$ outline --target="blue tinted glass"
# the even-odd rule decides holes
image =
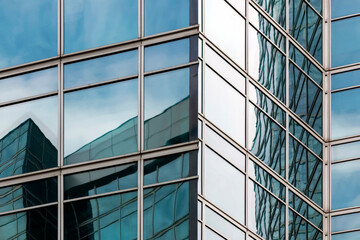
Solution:
[[[85,172],[68,175],[64,176],[64,198],[68,199],[86,196],[90,196],[96,194],[100,194],[124,189],[137,187],[137,164],[127,164],[118,166]]]
[[[49,92],[56,91],[58,87],[58,75],[57,68],[51,68],[43,70],[20,75],[0,80],[0,102],[4,102],[22,98],[33,96]]]
[[[108,80],[134,75],[136,75],[138,71],[138,55],[137,50],[135,50],[97,58],[65,65],[64,68],[64,84],[65,88],[69,88]]]
[[[358,240],[360,237],[360,231],[354,231],[356,232],[352,232],[340,234],[332,235],[331,238],[333,240],[342,240],[346,239],[347,240]]]
[[[184,142],[189,140],[189,78],[190,72],[188,68],[158,74],[145,77],[145,120],[144,124],[145,136],[145,149],[159,147]]]
[[[58,235],[57,229],[58,221],[57,217],[58,213],[57,205],[30,210],[0,217],[1,239],[25,239],[48,240],[56,240]]]
[[[189,235],[189,183],[186,182],[175,184],[159,187],[146,189],[144,191],[144,239],[188,239]]]
[[[190,40],[188,38],[180,40],[169,42],[168,43],[160,44],[148,47],[145,48],[145,72],[159,69],[178,65],[188,63],[190,56]]]
[[[354,214],[349,214],[333,217],[331,219],[331,231],[334,232],[350,230],[355,229],[359,229],[360,227],[360,213],[352,213]]]
[[[137,118],[138,106],[138,88],[137,79],[124,81],[113,84],[67,93],[64,96],[64,148],[65,164],[71,164],[129,153],[137,151],[137,126],[138,122]]]
[[[360,12],[360,1],[358,0],[331,0],[331,18],[335,18],[348,15],[355,14]]]
[[[303,218],[293,211],[289,209],[289,239],[293,240],[302,239],[311,239],[322,240],[322,232],[321,232],[315,228],[310,224]]]
[[[360,85],[360,70],[353,70],[355,71],[350,71],[338,74],[335,74],[331,76],[331,89],[334,90],[349,87],[353,86]]]
[[[146,36],[169,31],[186,27],[190,25],[190,7],[189,0],[145,0],[145,34]]]
[[[64,222],[65,234],[64,239],[114,239],[129,240],[136,239],[137,235],[137,192],[132,192],[116,195],[93,199],[89,199],[67,203],[64,204]]]
[[[270,1],[266,0],[255,0],[255,2],[256,2],[268,13],[285,29],[286,27],[286,10],[285,6],[286,6],[285,0]]]
[[[331,203],[332,209],[338,209],[350,207],[359,206],[360,204],[360,160],[345,162],[332,165],[331,170]]]
[[[17,0],[0,0],[0,68],[8,67],[33,61],[56,56],[58,48],[57,35],[58,29],[57,25],[58,21],[57,12],[58,0],[35,0],[31,1]]]
[[[64,13],[65,25],[64,29],[65,53],[73,52],[115,43],[127,40],[138,38],[138,1],[130,0],[86,0],[64,0]]]
[[[360,109],[357,103],[360,103],[360,88],[356,88],[351,90],[338,92],[331,94],[331,138],[337,138],[355,135],[360,134]]]
[[[358,44],[360,41],[360,28],[354,26],[360,26],[360,16],[356,16],[358,17],[353,17],[337,21],[332,22],[331,27],[331,61],[332,67],[335,67],[360,62],[360,45]]]
[[[359,158],[360,156],[360,141],[356,141],[358,142],[353,142],[345,144],[338,145],[332,146],[331,151],[331,161],[346,160],[346,159]]]
[[[322,0],[308,0],[308,2],[313,6],[318,13],[322,14]]]

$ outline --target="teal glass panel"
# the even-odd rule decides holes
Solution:
[[[255,0],[256,4],[257,3],[269,14],[285,29],[286,27],[286,4],[285,0],[272,1],[264,0]]]
[[[331,89],[333,90],[350,87],[360,85],[360,70],[353,70],[355,71],[350,71],[331,75]]]
[[[71,88],[103,81],[115,79],[128,76],[135,75],[138,73],[138,53],[138,50],[129,51],[115,54],[103,57],[101,57],[74,63],[64,65],[64,88]]]
[[[144,148],[149,149],[189,141],[189,85],[190,69],[188,68],[178,70],[147,76],[145,78],[145,104],[144,141]]]
[[[311,153],[305,148],[293,137],[289,136],[289,182],[312,200],[321,207],[323,199],[322,198],[322,193],[323,189],[322,182],[323,178],[322,177],[322,162]]]
[[[331,147],[331,161],[345,160],[347,159],[360,158],[360,141],[356,141],[358,142],[353,142],[345,144],[336,145]]]
[[[360,204],[360,184],[359,186],[360,178],[360,160],[351,161],[331,165],[331,206],[333,210],[338,209],[359,206]]]
[[[338,216],[332,217],[331,220],[331,231],[334,232],[345,231],[347,230],[360,229],[360,220],[359,222],[360,217],[360,213],[351,213],[353,214],[349,214]]]
[[[348,15],[360,13],[360,1],[358,0],[345,0],[347,1],[341,0],[331,0],[331,19],[336,18]]]
[[[58,102],[56,96],[8,106],[0,108],[0,178],[56,167],[58,163],[57,139],[58,127]]]
[[[265,239],[271,239],[276,240],[285,239],[285,207],[283,203],[282,203],[261,187],[257,184],[250,180],[248,187],[248,225],[251,230],[258,234]]]
[[[184,182],[183,183],[173,184],[154,188],[144,189],[144,239],[189,239],[189,182]]]
[[[205,168],[205,197],[211,202],[217,206],[235,219],[241,223],[245,223],[245,175],[242,173],[240,171],[218,155],[209,148],[206,148],[205,153],[206,161]]]
[[[180,154],[170,155],[164,157],[160,157],[156,159],[148,160],[144,162],[144,185],[148,185],[163,182],[184,178],[190,176],[189,171],[189,153]]]
[[[57,178],[50,178],[41,180],[29,182],[23,184],[0,188],[0,212],[5,212],[34,206],[53,202],[57,202],[57,196],[58,192],[57,187]]]
[[[331,238],[333,240],[342,240],[346,239],[347,240],[358,240],[360,237],[360,231],[354,231],[356,232],[352,232],[340,234],[332,235]]]
[[[308,0],[308,1],[315,10],[320,14],[322,14],[322,0]]]
[[[277,123],[272,120],[259,109],[252,104],[249,104],[248,110],[249,118],[249,125],[248,131],[249,147],[250,151],[275,171],[282,176],[285,177],[285,157],[286,145],[285,130],[280,127]]]
[[[165,43],[151,46],[145,48],[145,72],[151,71],[187,63],[190,61],[190,40],[191,39],[188,38],[179,40]]]
[[[49,68],[43,70],[37,71],[16,76],[2,79],[0,81],[0,102],[4,102],[33,96],[50,92],[56,91],[58,88],[58,73],[57,68]]]
[[[289,240],[308,239],[318,240],[322,240],[322,232],[321,232],[315,228],[304,219],[297,214],[293,211],[289,209]]]
[[[92,199],[88,199],[84,200],[66,203],[64,205],[64,239],[111,239],[132,240],[137,238],[137,192],[131,192],[116,195]]]
[[[137,118],[138,110],[138,83],[136,79],[116,83],[68,93],[64,95],[64,160],[65,164],[71,164],[103,158],[129,153],[137,151],[138,122]]]
[[[360,134],[360,109],[357,103],[360,103],[360,88],[358,88],[345,91],[337,92],[331,94],[331,135],[332,139],[356,135]]]
[[[58,210],[57,205],[52,206],[34,209],[9,215],[0,216],[0,225],[1,239],[25,239],[48,240],[57,240],[58,232],[57,225],[58,227]]]
[[[64,176],[64,199],[68,199],[88,196],[110,192],[132,188],[138,187],[137,186],[138,177],[137,172],[138,168],[136,163],[132,163],[109,168],[105,168],[97,170],[67,175]]]
[[[51,57],[58,55],[58,42],[57,38],[58,26],[58,0],[35,0],[31,1],[19,0],[0,0],[0,68],[4,68]]]
[[[284,55],[278,50],[264,37],[254,28],[250,26],[249,31],[249,52],[251,53],[251,57],[249,57],[249,72],[252,77],[257,80],[281,101],[285,104],[286,92],[285,94],[286,86],[286,69],[285,65],[286,59]]]
[[[331,63],[332,67],[334,67],[356,63],[360,62],[360,45],[358,44],[360,41],[360,28],[353,26],[359,26],[360,22],[360,16],[356,16],[358,17],[353,17],[337,21],[331,22]]]
[[[98,47],[128,40],[135,39],[138,37],[138,1],[130,0],[104,0],[100,1],[96,0],[89,0],[85,1],[81,0],[64,0],[64,37],[65,53],[67,53]]]
[[[320,135],[322,135],[322,120],[323,122],[322,113],[322,101],[323,93],[321,89],[295,66],[295,65],[290,62],[289,65],[289,95],[290,101],[289,105],[291,110],[292,110],[303,120],[310,126]]]
[[[190,0],[145,0],[145,34],[146,36],[169,31],[178,29],[186,27],[190,25]]]

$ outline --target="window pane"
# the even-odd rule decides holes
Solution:
[[[348,87],[360,85],[360,70],[353,70],[355,71],[350,71],[338,74],[335,74],[331,76],[331,89],[334,90]]]
[[[360,220],[359,222],[360,217],[360,213],[352,213],[354,214],[349,214],[333,217],[331,219],[331,231],[334,232],[350,230],[355,229],[359,229],[360,227]]]
[[[145,149],[155,148],[188,141],[189,139],[189,81],[190,69],[186,68],[145,77],[145,117],[144,128],[145,134],[144,138]]]
[[[100,1],[96,0],[64,0],[64,15],[65,25],[64,29],[65,53],[73,52],[101,46],[115,43],[127,40],[138,38],[138,1],[130,0],[104,0]]]
[[[46,93],[58,90],[58,75],[57,68],[50,68],[48,69],[42,70],[20,75],[0,80],[0,102],[4,102],[14,100]]]
[[[352,232],[340,234],[332,235],[331,238],[333,240],[342,240],[346,239],[347,240],[358,240],[360,237],[360,231],[354,231],[356,232]]]
[[[286,5],[285,0],[272,1],[262,0],[255,0],[255,2],[256,2],[268,13],[285,29],[286,23]]]
[[[137,126],[138,122],[137,118],[138,106],[138,88],[137,79],[112,84],[64,94],[64,101],[64,148],[65,164],[71,164],[103,158],[129,153],[137,151]]]
[[[345,0],[347,1],[341,0],[331,0],[331,18],[335,18],[348,15],[355,14],[360,12],[360,1],[358,0]]]
[[[356,141],[358,142],[352,142],[350,143],[333,146],[332,145],[331,152],[331,161],[346,160],[346,159],[359,158],[360,156],[360,141]]]
[[[113,79],[134,75],[138,74],[138,50],[129,51],[107,56],[64,65],[64,82],[65,88],[69,88]]]
[[[189,0],[145,0],[145,34],[146,36],[169,31],[178,29],[186,27],[190,25],[190,5]]]
[[[292,210],[289,210],[289,239],[311,239],[322,240],[322,232],[316,229],[310,224]]]
[[[58,113],[58,106],[57,97],[46,98],[0,108],[0,178],[41,170],[57,166],[57,153]]]
[[[58,45],[57,36],[58,28],[57,24],[58,20],[57,12],[58,0],[35,0],[31,1],[17,0],[2,0],[0,3],[0,61],[0,68],[3,68],[38,60],[55,56],[57,55]]]

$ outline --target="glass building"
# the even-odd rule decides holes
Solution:
[[[315,240],[360,239],[360,63],[360,2],[356,0],[62,0],[0,0],[0,240],[17,239],[48,240],[103,239],[166,239]]]

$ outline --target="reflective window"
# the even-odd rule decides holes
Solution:
[[[322,1],[320,0],[308,0],[308,1],[315,9],[318,13],[322,14]]]
[[[335,67],[360,62],[360,45],[358,44],[360,41],[360,28],[353,26],[359,26],[360,22],[360,16],[356,16],[358,17],[353,17],[337,21],[331,22],[331,61],[332,67]]]
[[[338,209],[350,207],[359,206],[360,204],[360,184],[359,186],[360,178],[360,160],[355,160],[357,161],[352,161],[335,164],[331,165],[331,203],[332,209]]]
[[[331,136],[333,139],[343,137],[355,135],[360,134],[360,109],[357,103],[360,103],[360,88],[355,88],[357,89],[353,89],[346,91],[337,92],[331,94]]]
[[[146,189],[144,191],[144,239],[189,239],[189,183],[186,182],[175,184],[159,187]]]
[[[322,233],[313,226],[310,224],[303,218],[290,209],[289,211],[289,238],[290,240],[303,239],[312,239],[321,240],[322,238]]]
[[[65,88],[71,88],[103,81],[115,79],[128,76],[135,75],[138,73],[138,51],[134,50],[97,58],[92,59],[65,65],[64,68],[64,84]]]
[[[229,3],[244,16],[245,16],[245,5],[246,1],[244,0],[228,0]]]
[[[245,98],[218,75],[208,67],[206,67],[205,92],[206,103],[205,108],[205,114],[209,120],[215,124],[236,141],[243,146],[245,146]],[[236,105],[236,108],[232,107]]]
[[[189,85],[190,69],[188,68],[183,69],[152,75],[145,77],[145,104],[144,141],[144,145],[145,149],[154,148],[189,141]]]
[[[64,199],[68,199],[98,194],[131,188],[137,187],[137,163],[133,164],[127,164],[114,167],[95,170],[79,173],[67,175],[64,176]]]
[[[226,240],[226,239],[222,237],[209,228],[207,226],[205,229],[205,239],[218,240]]]
[[[350,230],[355,229],[359,229],[360,227],[360,220],[359,222],[360,217],[360,213],[352,213],[354,214],[349,214],[333,217],[331,219],[331,231],[334,232]]]
[[[259,33],[253,27],[249,27],[249,52],[251,53],[251,57],[249,57],[249,72],[255,80],[257,80],[273,94],[280,100],[284,103],[286,98],[285,91],[286,76],[285,72],[286,72],[285,64],[286,58],[268,41]]]
[[[331,0],[331,18],[335,18],[348,15],[355,14],[360,12],[360,1],[358,0],[345,0],[347,1],[341,0]]]
[[[58,114],[58,106],[57,97],[49,97],[41,99],[0,108],[0,178],[41,170],[57,166],[57,152]]]
[[[245,19],[238,14],[228,3],[223,0],[206,0],[205,9],[205,13],[206,35],[226,54],[236,62],[240,67],[245,68]]]
[[[64,148],[65,164],[71,164],[103,158],[129,153],[137,151],[137,126],[138,122],[137,118],[138,106],[138,88],[137,79],[136,79],[121,82],[83,90],[74,92],[66,93],[64,97]]]
[[[0,68],[4,68],[12,66],[42,59],[52,57],[57,55],[58,45],[57,37],[58,27],[58,16],[57,12],[58,0],[35,0],[31,1],[15,0],[1,0],[0,5]]]
[[[126,239],[124,240],[136,239],[137,235],[137,192],[131,192],[122,194],[104,197],[93,199],[89,199],[67,203],[64,204],[64,227],[65,231],[63,239]]]
[[[169,31],[178,29],[186,27],[190,25],[190,0],[145,0],[145,34],[146,36]]]
[[[331,238],[333,240],[342,240],[346,239],[347,240],[358,240],[360,237],[360,231],[354,231],[356,232],[352,232],[340,234],[332,235]]]
[[[26,239],[49,240],[56,240],[58,235],[57,227],[58,225],[58,211],[57,206],[48,206],[50,207],[45,207],[26,211],[4,216],[0,216],[1,239]]]
[[[5,187],[0,188],[0,212],[5,212],[34,206],[53,202],[57,202],[57,186],[57,178],[49,178],[51,179],[46,179],[24,183],[24,184]]]
[[[214,152],[208,148],[206,148],[205,181],[206,191],[205,195],[207,199],[240,222],[243,223],[245,222],[245,175],[238,170]]]
[[[0,80],[0,102],[4,102],[33,96],[50,92],[56,91],[58,88],[58,75],[57,68],[50,68],[48,69],[42,70],[20,75],[3,79]]]
[[[130,0],[104,0],[100,1],[96,0],[89,0],[85,1],[81,0],[64,0],[64,22],[65,20],[64,31],[65,53],[68,53],[106,45],[137,38],[138,36],[138,1]]]
[[[285,29],[286,27],[286,5],[285,0],[272,1],[262,0],[254,0],[269,14]]]
[[[248,130],[249,147],[250,151],[258,157],[274,170],[282,176],[285,177],[285,150],[286,146],[285,131],[277,124],[268,117],[259,109],[252,104],[249,104],[248,114],[249,114],[249,126]]]
[[[348,159],[359,158],[360,156],[360,141],[356,141],[358,142],[353,142],[345,144],[337,145],[331,147],[331,161],[345,160]]]
[[[360,70],[353,70],[355,71],[350,71],[331,75],[331,89],[334,90],[348,87],[360,85]]]

